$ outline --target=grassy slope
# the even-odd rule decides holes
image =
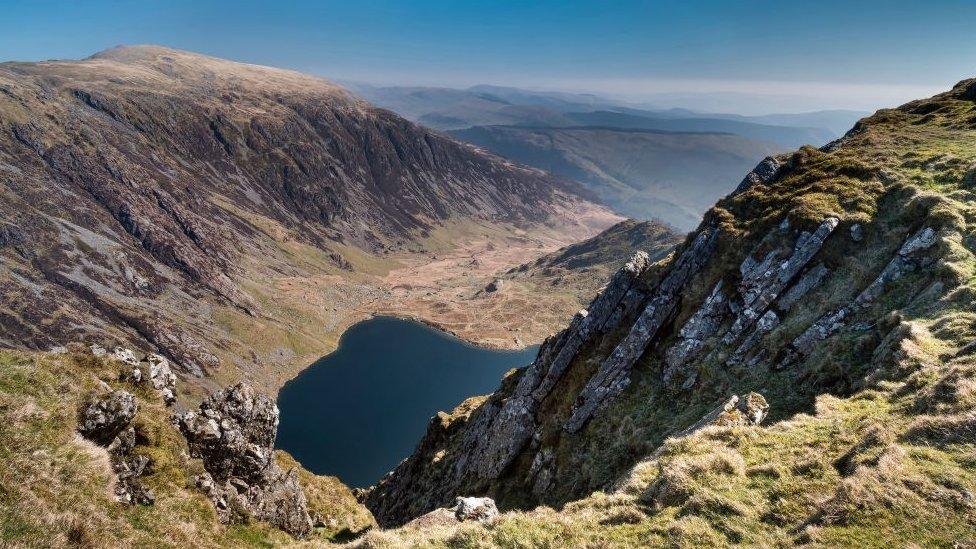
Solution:
[[[663,259],[684,239],[680,232],[657,221],[647,221],[625,220],[591,238],[562,248],[506,272],[502,278],[515,284],[524,286],[537,295],[545,295],[559,291],[571,296],[577,305],[576,310],[586,306],[614,272],[624,265],[638,249],[648,253],[652,263]]]
[[[185,440],[169,422],[171,413],[152,392],[118,382],[119,364],[98,360],[85,353],[61,355],[0,351],[0,546],[9,547],[263,547],[291,543],[288,535],[260,523],[229,526],[219,523],[211,503],[192,486],[192,476],[203,471],[199,460],[189,460]],[[157,497],[153,506],[127,506],[115,502],[111,492],[112,476],[105,450],[75,435],[76,410],[101,380],[136,393],[140,406],[135,422],[139,442],[135,450],[152,458],[152,473],[143,479]],[[278,454],[283,467],[297,467],[311,507],[325,518],[328,527],[318,529],[315,540],[323,543],[373,525],[372,517],[337,479],[311,475],[285,454]]]

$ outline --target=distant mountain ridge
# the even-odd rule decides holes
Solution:
[[[689,230],[697,225],[702,215],[717,199],[731,191],[739,181],[735,174],[747,173],[760,159],[782,150],[777,146],[728,133],[704,132],[679,132],[654,129],[574,126],[553,128],[540,126],[482,126],[448,132],[453,136],[519,162],[546,170],[553,174],[578,181],[593,191],[601,200],[623,215],[641,219],[655,218],[682,230]]]
[[[430,127],[438,129],[500,155],[581,183],[621,215],[642,219],[656,218],[686,231],[696,226],[706,208],[736,187],[743,173],[768,155],[807,145],[823,146],[846,132],[863,113],[848,111],[834,111],[756,116],[702,113],[683,109],[654,110],[638,108],[593,94],[540,92],[508,87],[480,85],[464,89],[428,87],[382,87],[352,83],[353,91],[377,104]]]
[[[807,144],[820,146],[840,136],[867,112],[835,110],[802,113],[747,116],[732,114],[699,112],[686,109],[656,109],[635,107],[619,101],[594,94],[531,91],[510,87],[479,85],[466,88],[379,86],[350,82],[345,84],[353,91],[374,104],[394,111],[410,119],[440,130],[452,130],[483,125],[536,125],[563,126],[580,124],[682,131],[724,131],[781,145],[786,150]]]

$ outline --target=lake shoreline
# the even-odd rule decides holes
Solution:
[[[350,486],[369,486],[410,454],[425,431],[431,417],[441,411],[450,411],[467,398],[494,392],[511,369],[525,366],[535,358],[537,347],[514,350],[487,349],[415,319],[381,315],[354,324],[341,336],[335,351],[320,358],[281,388],[277,400],[281,414],[277,447],[287,452],[313,473],[335,476]]]

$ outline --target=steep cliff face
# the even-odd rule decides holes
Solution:
[[[976,269],[971,222],[976,195],[976,81],[969,80],[938,96],[880,112],[862,121],[843,138],[821,149],[807,148],[763,161],[732,194],[719,202],[668,260],[652,265],[640,251],[610,281],[605,290],[559,334],[545,341],[534,363],[508,376],[494,395],[468,401],[452,413],[436,416],[414,454],[377,485],[367,502],[382,525],[399,524],[463,495],[491,495],[505,508],[523,508],[538,504],[561,505],[597,490],[609,490],[643,457],[664,468],[662,442],[686,432],[732,396],[759,392],[769,404],[769,424],[812,409],[817,395],[849,396],[871,390],[889,390],[913,376],[931,380],[945,374],[948,367],[923,361],[920,347],[943,362],[964,361],[972,338],[972,282]],[[642,505],[672,506],[689,496],[670,499],[651,490]],[[779,526],[802,528],[806,524],[791,511]],[[699,501],[699,507],[680,511],[698,516],[713,508]],[[634,525],[651,510],[641,507]],[[897,391],[878,398],[897,400]],[[929,383],[915,378],[908,386]]]
[[[185,373],[199,375],[216,367],[220,353],[247,359],[240,337],[273,327],[280,332],[296,322],[294,311],[282,313],[280,300],[267,299],[268,280],[275,277],[341,273],[355,269],[356,254],[401,250],[448,221],[542,225],[573,211],[583,201],[545,174],[508,163],[428,131],[393,114],[356,100],[326,81],[292,72],[236,63],[163,48],[143,46],[115,48],[81,61],[0,64],[0,345],[41,348],[90,337],[136,342],[169,355]]]

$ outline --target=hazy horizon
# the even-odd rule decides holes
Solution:
[[[240,2],[233,11],[210,2],[52,2],[39,11],[35,3],[16,0],[8,5],[0,25],[0,59],[15,61],[80,58],[119,44],[157,44],[240,61],[294,69],[332,79],[385,85],[463,88],[480,83],[539,90],[592,93],[657,107],[746,114],[793,113],[833,109],[871,111],[942,91],[976,72],[976,42],[970,40],[969,22],[976,20],[976,4],[944,1],[917,7],[906,2],[866,2],[856,11],[837,0],[798,6],[759,2],[736,3],[708,2],[682,3],[626,1],[612,3],[504,2],[453,3],[424,0],[407,4],[381,1],[355,3],[301,1],[271,9],[259,2]]]

